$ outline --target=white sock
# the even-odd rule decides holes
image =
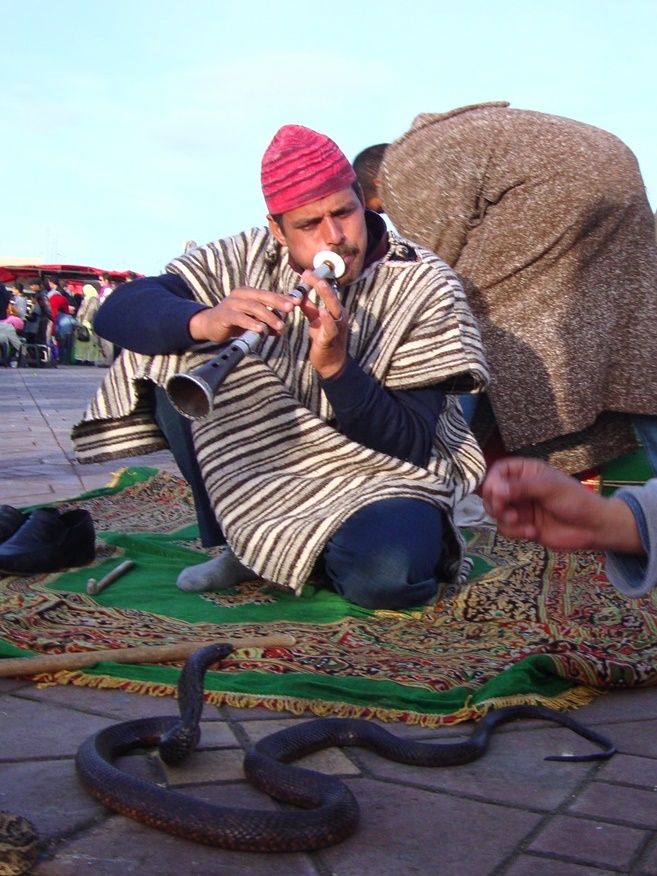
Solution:
[[[227,589],[245,581],[257,579],[258,577],[254,572],[243,565],[227,545],[219,556],[204,563],[188,567],[181,572],[177,581],[177,588],[187,592],[198,592]]]

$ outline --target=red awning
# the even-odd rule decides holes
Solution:
[[[98,280],[98,274],[105,273],[113,280],[126,280],[128,271],[115,271],[86,266],[70,264],[40,265],[6,265],[0,266],[0,282],[9,283],[19,280],[21,281],[36,277],[42,279],[47,275],[63,281],[93,282]]]

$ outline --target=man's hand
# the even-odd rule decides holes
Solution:
[[[629,507],[622,499],[606,498],[588,489],[572,477],[556,470],[543,461],[516,457],[511,457],[497,461],[488,472],[482,491],[486,512],[496,519],[499,532],[506,537],[536,541],[547,547],[566,550],[590,549],[639,554],[644,554],[634,517]]]
[[[347,359],[348,329],[345,312],[331,284],[325,279],[319,279],[313,271],[306,270],[301,277],[307,284],[315,289],[324,306],[318,308],[306,296],[300,301],[288,295],[281,295],[270,291],[248,287],[237,288],[216,305],[198,312],[190,320],[189,331],[195,341],[209,341],[222,343],[248,329],[260,333],[266,328],[272,334],[278,334],[283,330],[284,322],[273,310],[287,315],[297,305],[309,321],[309,333],[311,341],[309,361],[323,379],[329,378],[339,373],[345,366]]]
[[[291,297],[282,295],[266,290],[247,287],[241,287],[234,290],[214,307],[204,309],[193,316],[189,323],[189,331],[195,341],[210,341],[222,343],[248,329],[260,333],[266,328],[272,334],[278,334],[283,328],[284,322],[273,310],[277,310],[284,314],[289,313],[297,304]]]
[[[305,296],[299,305],[301,310],[309,321],[309,332],[311,343],[309,354],[309,361],[323,379],[328,379],[340,373],[347,363],[348,333],[347,316],[332,285],[325,279],[320,279],[309,269],[302,274],[302,280],[315,289],[324,306],[318,308]]]

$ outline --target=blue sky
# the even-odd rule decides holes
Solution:
[[[638,157],[653,210],[657,208],[657,4],[652,0],[462,0],[458,3],[441,0],[334,0],[320,4],[307,0],[61,0],[0,0],[3,36],[0,105],[3,121],[0,256],[89,264],[106,269],[159,273],[189,238],[201,243],[264,223],[265,209],[258,183],[261,154],[280,124],[301,123],[331,135],[352,159],[363,147],[401,135],[419,112],[438,111],[485,100],[509,100],[512,105],[574,118],[609,130],[625,141]]]

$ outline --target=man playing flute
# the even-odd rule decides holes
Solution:
[[[260,173],[268,224],[191,250],[169,264],[162,276],[139,279],[116,290],[99,311],[94,330],[123,350],[73,434],[79,461],[92,462],[170,447],[193,492],[203,545],[226,544],[219,556],[182,571],[177,585],[187,592],[220,589],[258,578],[300,591],[310,576],[324,580],[346,599],[370,609],[421,606],[436,597],[440,583],[464,580],[469,570],[464,541],[453,521],[453,505],[476,489],[484,473],[483,456],[463,417],[453,392],[480,392],[487,384],[487,370],[477,326],[455,273],[438,256],[388,230],[379,215],[366,209],[352,166],[331,138],[299,125],[286,125],[277,132],[264,154]],[[246,330],[266,334],[257,354],[243,359],[218,390],[217,402],[207,418],[191,423],[172,407],[164,387],[172,375],[196,368],[217,354],[217,347]],[[339,280],[321,279],[311,270],[317,252],[337,252],[347,266]],[[302,279],[311,289],[300,301],[287,294]]]

